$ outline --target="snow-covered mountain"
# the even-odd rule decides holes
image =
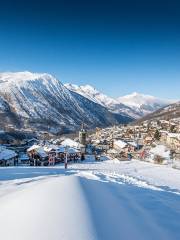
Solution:
[[[111,105],[114,104],[118,104],[118,102],[114,99],[110,97],[109,97],[95,89],[95,88],[89,85],[80,86],[73,84],[68,84],[68,83],[64,85],[70,90],[74,92],[78,93],[83,96],[93,101],[106,107]]]
[[[136,93],[131,94],[123,97],[120,97],[117,99],[112,98],[100,92],[91,86],[87,85],[83,86],[79,86],[72,84],[65,84],[65,85],[68,89],[81,95],[91,100],[100,104],[105,107],[106,107],[111,111],[117,113],[122,113],[127,114],[132,117],[136,119],[137,119],[155,111],[171,103],[173,102],[169,100],[160,99],[152,96]]]
[[[173,103],[173,100],[161,99],[153,96],[141,94],[136,92],[132,93],[132,94],[121,97],[118,98],[118,102],[122,103],[128,106],[136,111],[140,116],[144,116],[157,110],[163,107],[172,103]]]
[[[83,121],[90,129],[97,126],[106,126],[121,123],[126,123],[150,113],[170,103],[170,101],[163,100],[150,96],[135,93],[127,96],[116,99],[107,96],[89,85],[81,86],[70,84],[63,85],[59,80],[49,74],[45,73],[17,72],[16,73],[8,72],[4,73],[0,73],[0,127],[4,125],[15,125],[21,128],[33,127],[34,128],[55,128],[64,131],[77,129]]]
[[[131,120],[127,115],[115,115],[108,111],[108,109],[97,103],[78,94],[73,93],[66,88],[60,81],[49,74],[44,73],[18,72],[14,73],[10,72],[0,73],[0,110],[1,124],[10,123],[25,127],[28,126],[37,128],[42,126],[46,127],[50,125],[57,128],[70,130],[77,129],[83,121],[88,127],[105,126],[115,124],[122,122],[127,122]]]
[[[180,102],[176,102],[176,103],[171,104],[160,109],[152,113],[147,115],[139,120],[138,122],[140,123],[144,121],[159,120],[167,120],[176,119],[180,119]]]
[[[140,115],[130,107],[122,103],[117,100],[106,95],[102,93],[93,87],[89,85],[80,86],[73,84],[66,83],[65,85],[70,91],[75,92],[87,98],[92,101],[101,105],[107,108],[112,112],[118,114],[124,114],[128,115],[133,118],[136,119],[140,117]]]

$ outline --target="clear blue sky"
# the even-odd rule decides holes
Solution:
[[[22,71],[26,70],[38,72],[47,72],[52,74],[64,82],[69,82],[77,84],[91,84],[111,96],[118,97],[135,91],[166,98],[180,99],[180,1],[171,0],[128,0],[124,1],[118,0],[105,1],[100,0],[74,1],[62,0],[41,1],[39,0],[23,1],[10,0],[1,2],[0,13],[0,71]]]

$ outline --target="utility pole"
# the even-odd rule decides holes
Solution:
[[[65,169],[67,169],[68,157],[68,147],[66,145],[66,152],[65,150],[66,154],[65,159],[64,161]]]

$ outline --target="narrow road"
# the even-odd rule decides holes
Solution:
[[[0,239],[5,240],[72,240],[76,239],[81,240],[129,240],[133,239],[144,240],[167,240],[175,240],[179,239],[180,233],[180,197],[175,194],[147,189],[138,188],[138,187],[125,184],[108,183],[90,179],[80,176],[70,175],[68,176],[49,177],[46,179],[42,179],[31,184],[25,184],[25,187],[0,198]]]

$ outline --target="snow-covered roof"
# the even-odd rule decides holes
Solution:
[[[128,144],[134,147],[137,147],[138,145],[136,142],[132,141],[133,142],[128,142]]]
[[[92,141],[93,143],[98,144],[100,143],[100,140],[96,139]]]
[[[43,158],[48,156],[45,151],[43,147],[39,145],[34,145],[28,149],[27,148],[27,152],[33,151],[34,150]]]
[[[55,150],[55,152],[58,148],[58,146],[54,145],[46,145],[45,147],[44,145],[44,150],[47,152],[49,152],[53,150]]]
[[[114,145],[115,145],[120,148],[125,148],[127,145],[127,143],[121,140],[116,140],[115,142],[114,140]]]
[[[62,141],[62,139],[57,139],[55,140],[51,140],[53,144],[56,144]]]
[[[178,138],[176,139],[180,140],[180,133],[170,133],[167,135],[171,138]]]
[[[61,141],[61,145],[65,146],[66,147],[73,147],[78,148],[83,147],[83,145],[71,139],[68,138],[66,139],[62,142]]]
[[[48,156],[42,147],[38,148],[36,151],[39,155],[40,157],[44,158]]]
[[[6,160],[16,157],[17,155],[15,151],[7,149],[5,149],[1,151],[0,154],[0,160]]]
[[[64,153],[66,150],[64,146],[59,146],[56,150],[57,153]]]
[[[34,144],[36,145],[34,145],[27,149],[28,152],[35,150],[36,150],[41,147],[41,146]]]

